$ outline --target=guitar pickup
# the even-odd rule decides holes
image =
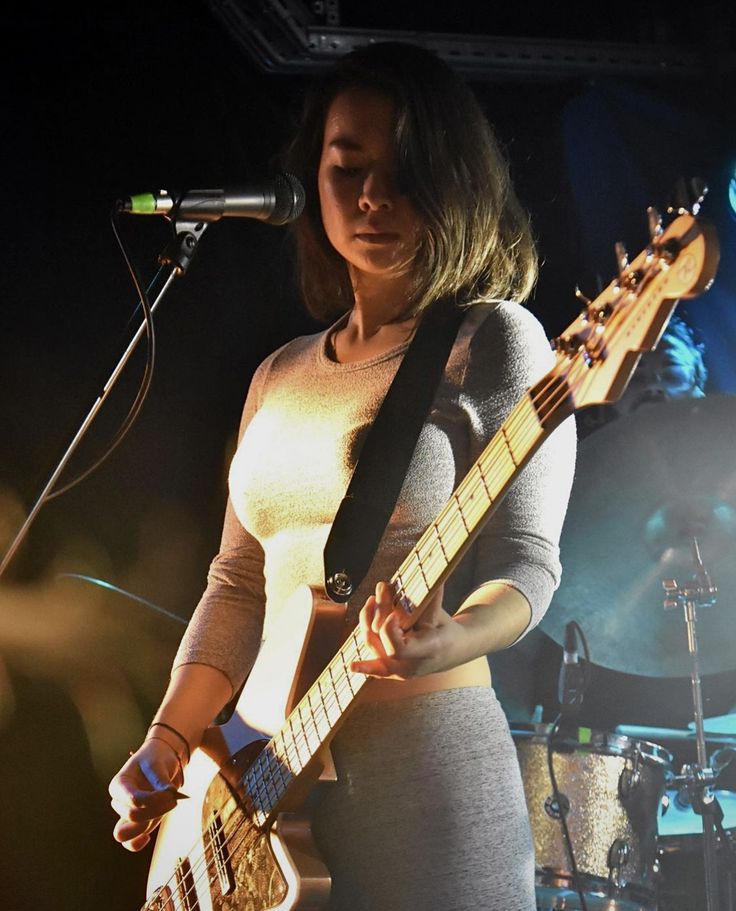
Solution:
[[[173,905],[173,895],[172,897],[171,908],[176,907],[176,911],[200,911],[200,906],[197,895],[191,864],[188,858],[180,858],[177,862],[175,871],[176,889],[175,895],[178,902],[176,906]],[[169,906],[165,904],[164,909],[167,911]]]
[[[214,813],[207,829],[215,870],[221,894],[226,895],[234,891],[235,884],[229,852],[222,819],[219,813]]]

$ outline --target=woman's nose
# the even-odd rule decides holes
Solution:
[[[376,210],[392,206],[393,192],[392,180],[389,176],[378,171],[369,171],[366,175],[362,185],[359,201],[360,208],[365,211]]]

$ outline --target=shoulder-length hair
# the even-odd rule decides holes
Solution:
[[[513,191],[507,161],[473,92],[447,64],[433,53],[418,46],[394,41],[369,45],[350,52],[314,81],[307,94],[300,127],[282,159],[285,168],[302,180],[307,195],[303,215],[291,225],[296,241],[298,276],[306,307],[316,319],[327,320],[351,308],[354,299],[346,264],[327,239],[321,220],[317,180],[326,118],[331,103],[340,93],[353,88],[372,90],[391,98],[396,110],[395,135],[399,187],[411,200],[424,222],[414,263],[410,310],[416,314],[438,298],[449,298],[463,304],[504,299],[522,301],[529,296],[537,279],[537,255],[528,217]]]

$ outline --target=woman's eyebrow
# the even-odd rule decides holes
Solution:
[[[345,137],[338,136],[327,144],[331,148],[335,148],[340,150],[355,151],[359,151],[362,147],[360,143]]]

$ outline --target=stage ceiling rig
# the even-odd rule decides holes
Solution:
[[[666,6],[651,10],[633,3],[629,11],[619,4],[609,17],[582,16],[578,10],[537,10],[522,3],[514,10],[501,8],[488,0],[455,4],[455,9],[413,2],[362,2],[358,0],[206,0],[212,12],[250,58],[265,72],[284,74],[310,73],[359,45],[386,40],[406,40],[432,49],[469,77],[480,80],[500,81],[608,74],[655,79],[733,74],[736,70],[733,6],[722,3],[705,3],[691,13],[674,15]]]

